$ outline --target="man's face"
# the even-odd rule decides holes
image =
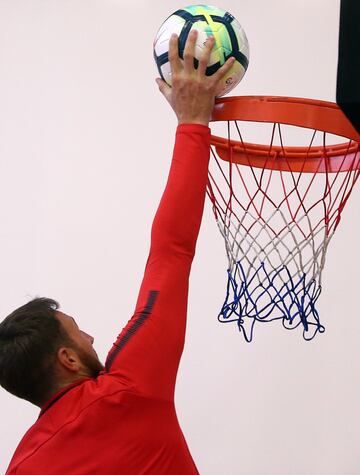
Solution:
[[[74,318],[57,310],[56,315],[57,319],[61,322],[62,326],[65,330],[70,338],[75,344],[73,348],[89,376],[94,378],[98,376],[100,372],[104,370],[104,367],[100,361],[96,352],[93,347],[94,338],[85,332],[80,330],[74,319]]]

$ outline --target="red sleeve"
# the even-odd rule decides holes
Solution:
[[[152,225],[150,253],[148,259],[134,314],[121,333],[108,355],[106,363],[106,372],[124,378],[145,395],[167,399],[173,399],[177,371],[184,344],[186,321],[189,276],[202,217],[204,204],[210,148],[210,128],[201,125],[181,124],[177,129],[174,152],[167,184]]]

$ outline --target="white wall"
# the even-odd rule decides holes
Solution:
[[[171,12],[185,5],[176,1],[102,0],[0,0],[0,318],[36,295],[58,298],[65,312],[73,315],[82,327],[97,337],[95,345],[103,361],[113,340],[132,313],[148,250],[150,225],[167,176],[176,123],[174,115],[158,91],[154,79],[157,75],[152,56],[152,40],[159,25]],[[256,331],[254,344],[247,345],[234,327],[217,323],[216,316],[224,295],[226,262],[222,244],[207,204],[191,280],[187,343],[179,374],[176,398],[179,418],[201,475],[354,475],[360,473],[359,350],[360,323],[357,310],[359,207],[358,188],[349,201],[342,223],[330,246],[319,308],[327,331],[310,343],[303,342],[300,332],[285,332],[279,325],[262,326]],[[231,11],[246,28],[251,48],[251,62],[247,76],[233,94],[272,94],[335,100],[339,0],[218,0],[217,5]],[[0,472],[3,473],[20,438],[37,417],[38,409],[1,391]]]

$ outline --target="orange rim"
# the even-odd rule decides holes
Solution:
[[[360,169],[360,155],[359,151],[360,135],[341,110],[335,103],[317,100],[285,97],[255,96],[240,96],[217,99],[211,121],[241,121],[262,122],[291,125],[325,132],[347,138],[349,142],[336,145],[304,147],[285,147],[246,143],[215,136],[211,136],[211,141],[220,157],[224,160],[255,167],[297,172],[334,172]]]

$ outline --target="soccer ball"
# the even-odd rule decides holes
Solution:
[[[214,35],[215,43],[206,72],[208,76],[214,74],[225,62],[230,56],[234,56],[236,60],[232,67],[223,79],[220,92],[216,95],[220,97],[230,92],[241,80],[247,70],[249,59],[249,47],[246,35],[238,21],[229,13],[216,7],[207,5],[192,5],[179,10],[170,15],[161,26],[154,40],[154,56],[160,76],[171,86],[171,69],[168,54],[170,37],[175,32],[179,37],[179,56],[183,60],[184,49],[189,33],[192,29],[198,30],[198,35],[195,52],[195,63],[196,67],[204,49],[204,45],[208,37]]]

